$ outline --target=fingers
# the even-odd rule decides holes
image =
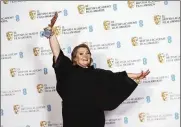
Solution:
[[[143,78],[144,78],[151,72],[148,70],[145,72],[144,71]]]
[[[150,72],[149,69],[145,72]]]
[[[58,12],[55,12],[56,17],[58,17]]]
[[[141,70],[141,76],[145,75],[144,74],[143,70],[142,72]]]
[[[143,79],[151,72],[148,70],[144,72],[142,70],[141,73],[138,74],[137,79]]]
[[[140,78],[143,74],[143,71],[141,71],[141,73],[136,77]]]
[[[148,75],[150,72],[148,69],[145,73],[145,75]]]
[[[140,72],[142,73],[137,74],[136,79],[140,79],[143,75],[143,71]]]

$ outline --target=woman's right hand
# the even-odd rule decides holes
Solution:
[[[47,25],[49,26],[45,28],[44,29],[45,34],[44,32],[44,34],[47,39],[51,39],[49,38],[54,35],[53,27],[58,17],[58,13],[56,11],[55,14],[51,20],[51,23]]]

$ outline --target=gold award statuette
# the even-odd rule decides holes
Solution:
[[[51,20],[51,23],[47,26],[49,27],[44,28],[44,31],[43,36],[47,37],[45,38],[50,38],[50,37],[52,33],[52,29],[58,17],[58,13],[56,11],[55,14]]]

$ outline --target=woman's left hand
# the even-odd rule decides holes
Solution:
[[[141,73],[135,74],[135,79],[140,80],[146,78],[146,77],[150,72],[148,69],[147,71],[143,72],[145,71],[141,71]]]

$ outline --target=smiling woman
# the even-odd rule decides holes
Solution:
[[[72,50],[72,55],[71,53],[73,65],[77,65],[76,64],[84,68],[88,68],[86,67],[90,66],[91,62],[92,62],[91,53],[87,45],[86,44],[82,44],[80,45],[75,47],[73,51]]]
[[[105,121],[104,111],[109,110],[113,110],[119,106],[125,99],[127,99],[136,88],[137,84],[133,79],[143,79],[149,74],[149,70],[145,72],[137,73],[139,74],[130,73],[126,73],[126,71],[113,73],[112,71],[101,69],[95,68],[91,65],[92,61],[91,54],[89,47],[85,44],[81,44],[75,47],[72,52],[71,56],[71,60],[66,56],[64,54],[60,47],[59,43],[55,34],[53,33],[52,28],[58,16],[57,12],[52,20],[50,25],[51,36],[46,36],[49,40],[50,46],[53,53],[53,67],[55,71],[57,82],[56,89],[63,101],[62,111],[63,121],[63,127],[104,127]]]

